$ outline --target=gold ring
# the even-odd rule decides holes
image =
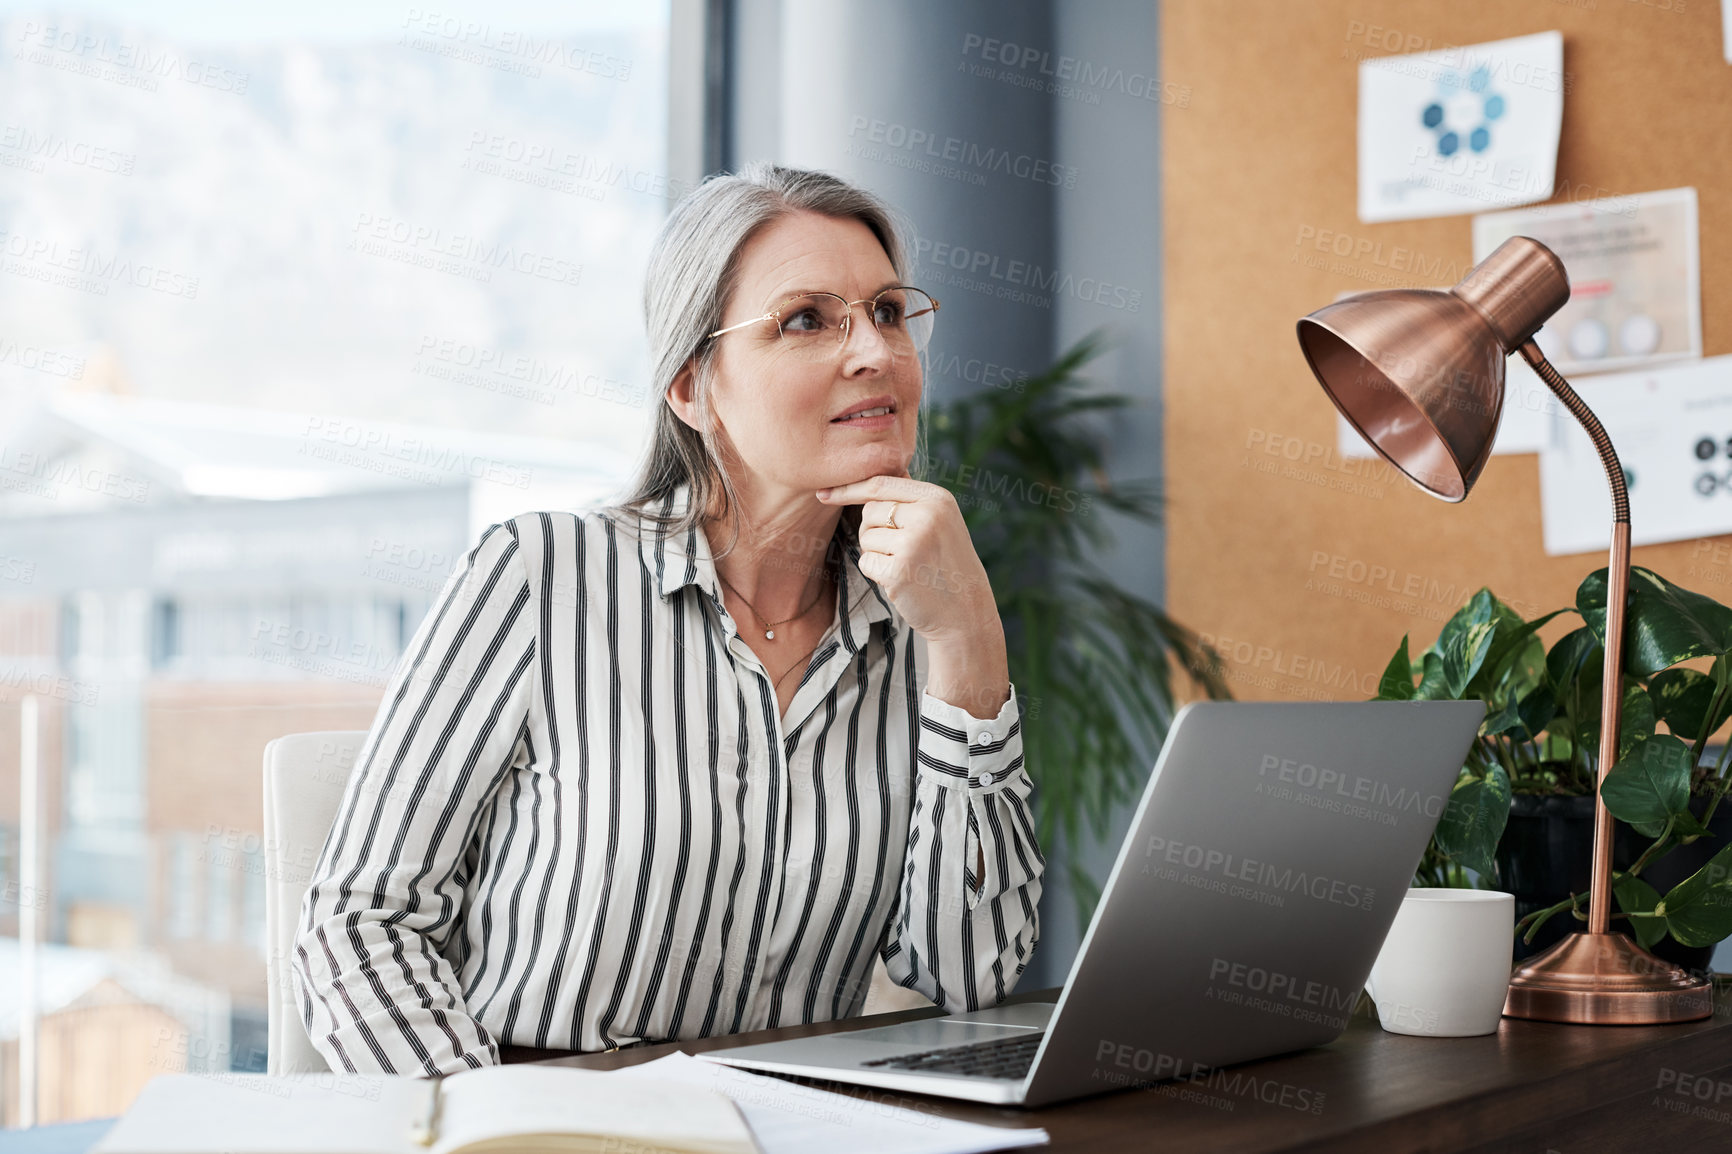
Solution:
[[[900,528],[895,519],[895,513],[898,503],[893,501],[891,504],[887,526],[894,529]]]

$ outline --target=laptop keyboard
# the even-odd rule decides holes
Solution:
[[[1032,1031],[1014,1036],[977,1043],[916,1052],[863,1062],[864,1066],[971,1075],[990,1078],[1019,1079],[1026,1076],[1045,1031]]]

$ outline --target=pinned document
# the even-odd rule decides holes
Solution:
[[[1687,187],[1477,216],[1473,223],[1473,255],[1478,263],[1512,235],[1528,236],[1547,246],[1563,261],[1570,284],[1571,297],[1543,326],[1535,338],[1549,361],[1564,375],[1631,369],[1671,361],[1699,359],[1702,355],[1697,190]]]
[[[1552,31],[1470,46],[1448,46],[1415,54],[1363,60],[1359,66],[1358,147],[1358,216],[1367,223],[1463,214],[1548,200],[1553,193],[1565,88],[1562,33]]]
[[[1633,545],[1641,545],[1732,533],[1732,355],[1637,372],[1585,377],[1571,384],[1604,425],[1621,462],[1629,491]],[[1564,415],[1557,423],[1554,443],[1541,453],[1540,472],[1545,551],[1553,555],[1603,551],[1609,547],[1612,510],[1602,462],[1586,434],[1574,420]]]

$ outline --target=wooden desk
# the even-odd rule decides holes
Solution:
[[[1720,980],[1715,1017],[1702,1022],[1662,1027],[1577,1027],[1504,1019],[1496,1035],[1463,1039],[1414,1038],[1382,1032],[1363,1002],[1346,1034],[1329,1046],[1213,1072],[1206,1080],[1118,1092],[1035,1110],[982,1106],[823,1083],[829,1088],[988,1124],[1044,1127],[1055,1151],[1367,1151],[1521,1151],[1533,1154],[1644,1150],[1654,1154],[1732,1150],[1732,979]],[[541,1060],[596,1069],[629,1065],[681,1049],[693,1053],[726,1045],[819,1034],[865,1021],[859,1020]],[[935,1015],[935,1009],[877,1016],[875,1025]],[[1053,990],[1014,995],[1012,1002],[1057,997]],[[506,1060],[543,1056],[545,1052],[513,1051]]]

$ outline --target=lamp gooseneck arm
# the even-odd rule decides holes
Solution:
[[[1600,457],[1607,474],[1612,499],[1614,523],[1629,524],[1630,518],[1627,489],[1622,468],[1608,435],[1596,416],[1567,382],[1548,361],[1535,342],[1530,339],[1520,346],[1519,352],[1586,431]]]
[[[1588,933],[1603,934],[1609,930],[1613,828],[1611,816],[1597,792],[1617,758],[1622,700],[1622,651],[1630,562],[1630,517],[1627,489],[1621,463],[1600,421],[1551,364],[1531,338],[1519,346],[1521,355],[1586,431],[1600,457],[1608,478],[1614,512],[1608,572],[1602,698],[1602,716],[1595,806],[1594,849],[1589,906]]]

